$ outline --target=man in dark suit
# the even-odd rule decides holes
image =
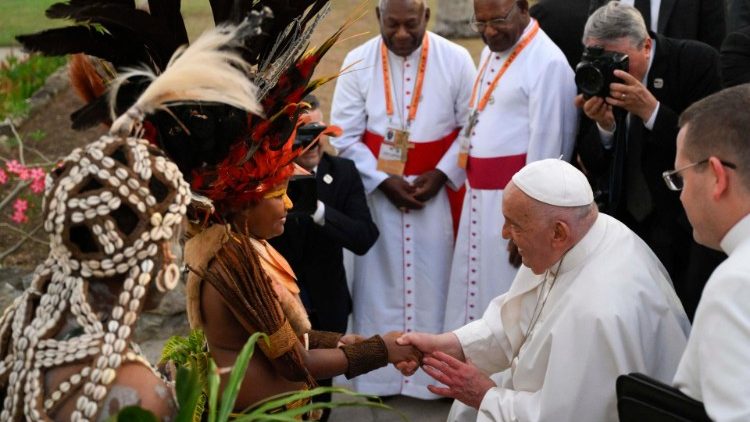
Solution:
[[[657,33],[673,38],[699,40],[718,49],[724,37],[725,31],[725,13],[723,0],[632,0],[624,2],[635,6],[643,16],[651,16],[651,10],[658,10],[657,18],[651,26],[651,18],[645,19],[648,28]],[[540,0],[530,8],[530,15],[539,21],[540,26],[561,49],[574,70],[580,60],[583,49],[581,41],[585,24],[589,14],[605,4],[608,0]]]
[[[586,115],[582,119],[577,146],[582,166],[586,169],[595,189],[605,191],[605,210],[625,223],[645,240],[668,270],[688,315],[692,317],[699,295],[695,297],[696,286],[702,286],[722,256],[698,245],[692,240],[691,231],[676,193],[668,190],[662,180],[662,172],[673,167],[676,145],[678,115],[692,103],[718,90],[720,86],[718,71],[718,52],[705,44],[689,40],[677,40],[649,33],[639,12],[634,7],[614,2],[597,9],[588,19],[584,32],[584,43],[587,47],[600,46],[607,50],[629,55],[629,71],[614,70],[614,76],[622,80],[611,84],[608,98],[577,96],[576,103]],[[616,107],[628,113],[617,128],[613,111]]]
[[[720,53],[721,59],[721,74],[723,87],[730,87],[750,82],[750,26],[746,26],[738,30],[728,34],[722,45]]]

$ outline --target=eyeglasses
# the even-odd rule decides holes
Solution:
[[[504,17],[497,18],[487,21],[477,21],[474,15],[471,19],[470,24],[470,28],[476,32],[480,33],[484,32],[488,25],[495,29],[501,29],[510,23],[510,17],[513,12],[517,7],[519,3],[514,2],[512,7]]]
[[[707,163],[711,157],[706,158],[706,159],[696,162],[687,165],[678,169],[663,172],[662,176],[668,188],[673,191],[681,191],[684,186],[684,180],[680,173],[686,169]],[[732,169],[737,169],[736,165],[730,162],[719,160],[722,165]]]

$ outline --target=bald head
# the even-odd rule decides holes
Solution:
[[[380,0],[379,5],[376,10],[383,41],[390,51],[399,56],[406,57],[416,50],[421,44],[425,33],[430,11],[426,4],[425,0]]]

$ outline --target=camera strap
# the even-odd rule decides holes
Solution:
[[[413,96],[410,104],[408,118],[406,124],[408,126],[415,119],[423,85],[429,49],[429,39],[427,33],[425,33],[422,44],[422,48],[416,78],[412,92]],[[391,86],[391,74],[389,64],[387,47],[381,40],[381,58],[383,71],[384,91],[386,106],[386,112],[389,117],[392,116],[394,111]]]

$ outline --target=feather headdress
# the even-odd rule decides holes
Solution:
[[[71,0],[51,6],[47,12],[48,17],[72,19],[75,25],[17,37],[27,49],[48,54],[84,53],[88,56],[75,58],[74,84],[89,103],[72,115],[74,128],[83,128],[99,122],[108,123],[114,114],[124,116],[113,124],[113,131],[120,134],[142,127],[146,137],[166,151],[190,182],[194,192],[214,200],[217,212],[262,197],[264,192],[291,174],[291,162],[298,152],[291,147],[300,116],[307,106],[301,99],[323,81],[310,81],[315,67],[344,29],[338,31],[318,49],[305,53],[311,32],[330,8],[328,0],[210,0],[214,21],[220,28],[223,23],[242,24],[234,30],[221,29],[185,49],[187,38],[178,0],[149,0],[147,11],[137,9],[134,0]],[[324,134],[336,134],[332,129]]]

